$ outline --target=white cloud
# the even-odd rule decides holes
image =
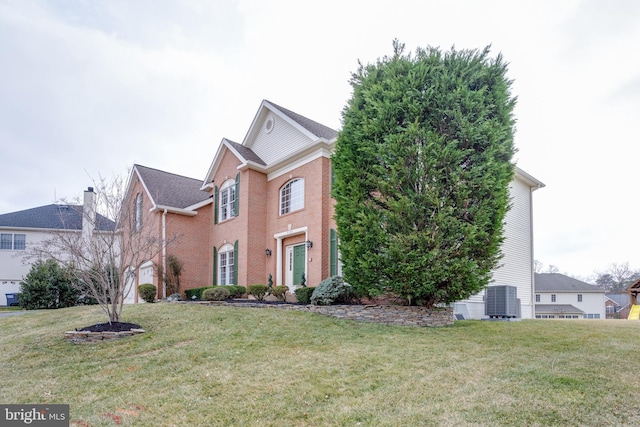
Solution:
[[[640,7],[638,2],[581,0],[516,2],[506,0],[474,1],[327,1],[305,5],[292,0],[134,1],[49,2],[40,0],[6,0],[0,4],[0,150],[4,175],[11,178],[9,184],[0,186],[0,213],[52,203],[56,197],[75,197],[90,183],[89,176],[123,174],[134,162],[197,178],[203,177],[222,137],[242,141],[261,100],[266,98],[327,125],[339,128],[341,111],[350,95],[349,79],[359,60],[366,64],[392,52],[392,40],[398,38],[412,52],[416,47],[481,48],[491,43],[494,55],[501,51],[508,63],[514,94],[518,96],[516,145],[518,165],[548,185],[535,193],[536,257],[565,271],[585,275],[614,261],[640,266],[633,242],[640,232],[632,213],[640,210],[633,138],[639,133],[640,61],[634,52],[640,41]]]

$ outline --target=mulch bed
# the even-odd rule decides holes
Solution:
[[[118,332],[129,331],[132,329],[142,329],[142,327],[136,324],[124,322],[113,322],[109,323],[100,323],[85,327],[81,329],[76,329],[76,331],[99,332]]]

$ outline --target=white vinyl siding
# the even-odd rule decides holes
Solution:
[[[274,118],[273,130],[269,133],[265,132],[264,123],[257,134],[253,144],[249,148],[267,164],[274,164],[286,158],[313,144],[312,140],[291,125],[282,118],[274,114],[270,116]],[[266,122],[266,115],[264,119]]]
[[[522,318],[533,318],[534,314],[533,306],[534,298],[532,287],[533,273],[532,261],[533,257],[532,251],[531,202],[531,191],[529,185],[515,176],[509,187],[511,201],[511,208],[505,215],[504,241],[501,248],[504,257],[500,260],[500,267],[493,272],[493,280],[489,285],[504,285],[517,286],[517,297],[520,301]],[[484,317],[484,304],[485,290],[458,303],[464,305],[472,318],[478,319]]]

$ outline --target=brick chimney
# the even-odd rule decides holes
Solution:
[[[90,237],[93,233],[96,223],[96,200],[95,193],[93,187],[88,187],[88,189],[84,191],[83,209],[82,228],[82,236],[86,239]]]

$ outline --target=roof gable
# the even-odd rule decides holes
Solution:
[[[210,198],[210,194],[200,190],[202,180],[191,178],[140,165],[134,165],[134,169],[154,206],[170,207],[181,209],[185,209],[203,202]]]
[[[598,287],[579,280],[559,273],[535,273],[535,292],[585,292],[604,293],[604,289]]]
[[[242,145],[249,148],[268,165],[272,165],[292,156],[301,151],[321,142],[328,143],[334,143],[338,135],[337,131],[280,106],[269,101],[263,100],[243,141]]]
[[[82,230],[82,205],[54,204],[48,205],[15,212],[0,215],[0,227],[13,228],[24,228],[58,230]],[[113,231],[115,228],[115,222],[99,214],[96,215],[96,230],[103,231]]]

